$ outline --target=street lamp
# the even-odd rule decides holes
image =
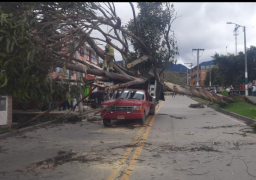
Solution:
[[[244,31],[244,44],[245,58],[245,95],[248,96],[248,79],[247,64],[247,58],[246,43],[246,31],[245,26],[242,26],[235,23],[229,22],[226,23],[229,24],[235,24],[237,29],[240,27],[243,27]]]
[[[211,74],[212,68],[210,66],[210,80],[209,85],[211,88]]]

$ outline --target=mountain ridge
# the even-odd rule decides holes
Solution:
[[[174,64],[171,66],[170,64],[166,69],[166,71],[170,71],[181,72],[186,72],[188,71],[186,70],[191,68],[187,68],[185,65],[181,64]],[[198,65],[213,65],[213,60],[209,61],[202,62]],[[120,65],[122,65],[122,60],[118,61],[115,62],[118,63]]]

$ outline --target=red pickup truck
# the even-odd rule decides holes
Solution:
[[[101,112],[101,117],[103,118],[103,122],[104,126],[106,126],[110,125],[112,119],[113,120],[117,120],[136,119],[140,119],[142,125],[143,124],[145,123],[146,117],[149,114],[155,114],[155,109],[156,103],[153,103],[152,98],[148,93],[146,90],[140,89],[125,89],[123,93],[120,100],[113,106],[112,106]],[[122,91],[122,89],[119,89],[115,90],[111,98],[112,99],[106,100],[108,101],[102,102],[101,108],[103,109],[105,108],[114,102],[120,95]]]

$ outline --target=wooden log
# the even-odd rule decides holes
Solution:
[[[143,56],[135,60],[130,63],[127,64],[127,68],[130,68],[136,65],[137,64],[138,64],[148,59],[149,57],[147,55],[143,55]]]
[[[235,101],[231,98],[218,94],[212,93],[203,89],[203,88],[194,87],[184,86],[179,85],[168,82],[164,82],[165,86],[168,90],[173,91],[177,93],[182,93],[186,95],[190,95],[198,97],[211,101],[212,103],[216,103],[222,106],[224,106],[230,103]]]

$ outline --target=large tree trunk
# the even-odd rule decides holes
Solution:
[[[210,102],[219,104],[220,106],[224,106],[231,102],[233,102],[235,101],[231,98],[224,96],[220,94],[212,93],[203,89],[204,88],[193,87],[187,86],[183,86],[175,84],[169,82],[165,82],[165,88],[168,90],[181,94],[190,95],[188,96],[193,96],[205,99],[210,101]]]

